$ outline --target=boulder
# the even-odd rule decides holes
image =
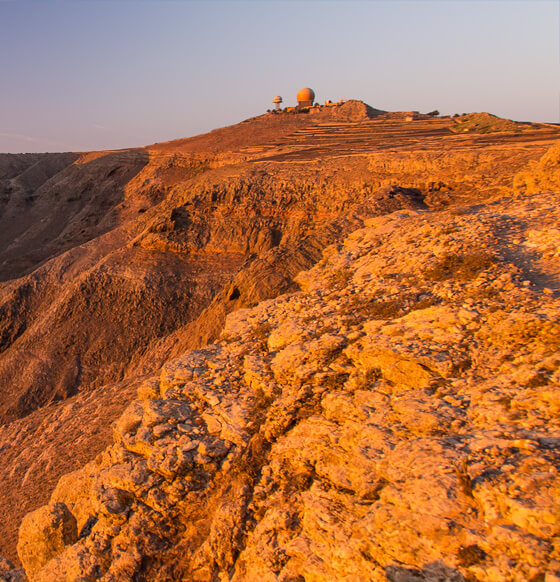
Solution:
[[[51,505],[44,506],[25,516],[20,527],[17,551],[22,564],[30,579],[50,560],[62,552],[65,547],[76,542],[78,538],[77,522],[64,503],[59,502]]]

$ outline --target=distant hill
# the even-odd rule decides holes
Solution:
[[[537,127],[542,126],[542,124],[535,124],[518,122],[498,117],[493,114],[485,113],[473,113],[452,117],[456,124],[452,129],[454,132],[472,132],[485,133],[508,132],[517,132],[533,130]]]

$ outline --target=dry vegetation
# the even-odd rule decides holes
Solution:
[[[495,262],[493,255],[485,251],[478,251],[474,250],[465,254],[446,254],[434,264],[422,272],[426,279],[434,281],[442,281],[450,279],[456,279],[462,281],[468,281],[476,278],[479,274],[492,266]]]

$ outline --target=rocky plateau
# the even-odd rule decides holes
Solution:
[[[479,113],[454,118],[388,113],[353,101],[311,114],[268,114],[200,136],[119,152],[0,155],[0,555],[0,581],[225,581],[558,582],[560,578],[560,130],[553,125],[516,123]]]

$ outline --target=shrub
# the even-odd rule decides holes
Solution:
[[[253,339],[256,340],[256,352],[265,352],[267,349],[267,342],[272,328],[269,323],[265,322],[259,324],[253,328]]]
[[[352,278],[353,274],[352,270],[348,268],[342,268],[330,276],[329,283],[329,287],[332,289],[345,287],[349,283]]]
[[[460,566],[467,567],[477,564],[484,561],[486,559],[487,555],[480,547],[475,544],[465,547],[461,546],[457,554],[458,562]]]

